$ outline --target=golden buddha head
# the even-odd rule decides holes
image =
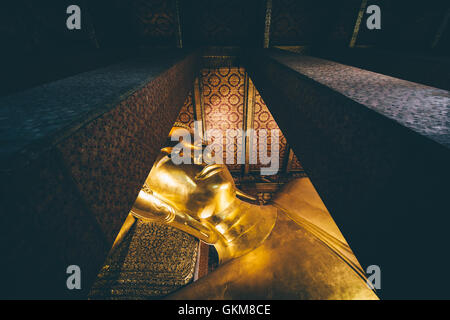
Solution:
[[[214,244],[218,252],[221,261],[240,255],[251,250],[267,236],[274,224],[276,215],[274,209],[264,208],[246,201],[255,199],[238,190],[226,165],[222,164],[211,163],[212,156],[202,153],[206,160],[198,161],[195,155],[195,150],[204,151],[204,146],[196,146],[187,141],[176,141],[177,145],[170,141],[161,150],[132,209],[132,214],[139,218],[155,220],[171,224],[175,227],[189,233],[210,244]],[[175,150],[179,152],[189,152],[190,162],[182,163],[173,160]],[[176,125],[169,135],[170,139],[180,127]]]

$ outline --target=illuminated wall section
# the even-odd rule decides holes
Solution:
[[[249,100],[249,112],[245,116],[244,107],[247,99],[245,85],[246,72],[244,68],[236,67],[225,67],[214,69],[201,69],[199,92],[202,102],[194,103],[194,95],[192,91],[188,95],[176,121],[194,129],[195,113],[195,105],[202,105],[201,115],[196,118],[203,118],[206,129],[215,129],[220,130],[223,136],[223,155],[226,160],[226,151],[230,150],[234,155],[234,164],[227,164],[231,172],[243,171],[243,164],[237,164],[239,146],[243,151],[242,138],[226,137],[226,130],[231,129],[243,129],[248,117],[253,117],[252,127],[257,131],[263,129],[268,130],[267,151],[271,155],[271,141],[270,130],[279,130],[279,162],[280,170],[299,171],[304,170],[294,153],[290,156],[292,161],[288,161],[290,150],[286,139],[277,124],[260,94],[256,89],[253,104]],[[250,164],[248,169],[252,172],[259,171],[261,167],[266,166],[260,163],[259,158],[256,158],[256,164]],[[257,153],[252,153],[253,159],[249,162],[254,162]],[[259,144],[254,148],[259,152]],[[251,79],[248,85],[253,86]]]

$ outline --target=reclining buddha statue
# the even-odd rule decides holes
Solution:
[[[169,142],[160,152],[131,211],[135,218],[164,223],[183,231],[215,247],[219,257],[219,265],[216,270],[169,295],[168,299],[379,299],[367,283],[363,270],[315,190],[308,178],[299,178],[287,183],[267,205],[257,205],[252,197],[237,189],[230,173],[225,165],[195,161],[190,164],[175,164],[171,157],[175,142]],[[181,141],[184,146],[193,150],[200,147]]]

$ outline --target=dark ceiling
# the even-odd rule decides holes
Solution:
[[[444,29],[446,15],[448,21],[450,1],[446,0],[413,1],[405,0],[256,0],[42,0],[13,0],[0,2],[1,81],[5,83],[1,90],[0,95],[25,88],[24,82],[34,85],[111,63],[139,46],[187,47],[210,46],[220,46],[263,47],[265,36],[266,10],[271,7],[270,21],[269,46],[304,46],[320,48],[321,52],[334,52],[337,48],[348,48],[362,2],[379,5],[382,12],[382,30],[369,30],[361,24],[355,46],[368,46],[390,50],[405,50],[423,52],[434,55],[449,55],[450,33],[449,21]],[[82,12],[82,29],[75,31],[66,29],[66,8],[72,4],[80,5]]]
[[[54,48],[77,48],[118,47],[142,45],[177,46],[179,30],[181,32],[183,46],[223,45],[230,46],[263,46],[265,16],[267,1],[263,0],[91,0],[16,0],[14,1],[2,1],[0,5],[0,34],[3,51],[16,53]],[[270,34],[270,44],[278,46],[340,44],[344,46],[348,45],[362,0],[337,1],[333,0],[271,0],[272,8]],[[361,27],[356,44],[423,49],[429,48],[448,10],[449,2],[445,0],[411,1],[404,0],[369,0],[367,4],[378,4],[382,11],[382,29],[374,31]],[[70,31],[65,28],[66,8],[71,4],[78,4],[82,10],[83,25],[81,31]],[[446,28],[439,47],[446,47],[450,31]]]

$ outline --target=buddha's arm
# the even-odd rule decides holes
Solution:
[[[262,299],[278,298],[301,299],[378,299],[371,289],[367,286],[362,269],[308,178],[301,178],[288,183],[274,199],[274,205],[279,208],[278,219],[270,236],[262,245],[244,256],[233,260],[221,266],[217,270],[169,297],[175,299]]]
[[[170,295],[168,299],[377,299],[376,295],[369,288],[364,280],[351,267],[313,235],[295,223],[283,213],[279,212],[276,224],[269,238],[260,246],[246,255],[232,260],[222,265],[212,273]]]
[[[353,252],[316,191],[309,178],[306,177],[293,180],[286,184],[272,199],[272,203],[299,225],[314,235],[350,265],[363,277],[365,277],[364,272]]]

